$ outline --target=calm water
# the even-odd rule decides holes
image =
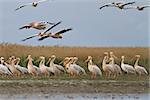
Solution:
[[[150,94],[95,94],[81,93],[77,94],[79,93],[74,93],[68,94],[70,93],[63,94],[59,93],[53,94],[49,93],[51,94],[44,94],[40,93],[42,94],[38,93],[40,94],[21,94],[15,95],[7,94],[9,95],[4,94],[0,94],[0,100],[150,100]]]

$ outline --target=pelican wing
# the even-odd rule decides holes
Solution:
[[[16,11],[26,6],[31,5],[32,5],[32,3],[28,3],[28,4],[23,5],[15,9],[15,11]]]
[[[30,25],[27,25],[23,26],[19,28],[20,30],[26,28],[26,29],[32,27]]]
[[[49,33],[45,35],[38,39],[38,41],[41,41],[51,36],[49,35],[52,33]]]
[[[54,34],[57,35],[62,34],[68,31],[71,31],[73,29],[71,28],[67,28],[69,29],[64,29]]]
[[[123,4],[123,6],[130,5],[135,3],[137,2],[130,2]]]
[[[143,6],[140,8],[145,8],[150,7],[150,5],[145,5],[147,6]]]
[[[48,0],[41,0],[36,3],[40,3],[48,1],[50,0]]]
[[[33,35],[22,40],[22,41],[26,41],[27,40],[35,37],[39,35],[40,34],[36,34],[34,35]]]
[[[46,33],[47,32],[53,28],[61,23],[61,21],[57,23],[52,26],[45,31],[43,32]]]
[[[103,6],[102,6],[98,9],[101,9],[105,7],[114,7],[114,5],[108,4]]]

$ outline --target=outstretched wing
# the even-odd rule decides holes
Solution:
[[[48,1],[50,0],[48,0],[41,0],[36,3],[40,3]]]
[[[27,29],[32,27],[28,25],[24,25],[26,26],[23,26],[19,28],[20,30],[26,28]]]
[[[115,7],[112,5],[108,4],[103,6],[102,6],[98,9],[101,9],[105,7]]]
[[[52,29],[53,28],[61,23],[61,21],[57,23],[52,26],[42,33],[45,33]]]
[[[123,4],[123,6],[130,5],[135,3],[137,2],[130,2]]]
[[[69,29],[64,29],[54,34],[56,35],[63,34],[64,33],[72,30],[72,28],[67,28]]]
[[[51,36],[48,35],[48,34],[44,36],[42,36],[42,37],[37,40],[40,41],[41,41]]]
[[[15,9],[15,11],[16,11],[26,6],[31,5],[32,5],[32,3],[28,3],[28,4],[23,5]]]
[[[142,6],[142,8],[145,8],[150,7],[150,5],[145,5],[147,6]]]
[[[36,34],[34,35],[33,35],[22,40],[22,41],[26,41],[27,40],[35,37],[39,35],[40,34]]]

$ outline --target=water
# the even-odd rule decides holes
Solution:
[[[41,94],[43,93],[39,94],[41,93],[35,94],[35,93],[33,94],[19,94],[15,95],[9,94],[8,95],[4,94],[0,94],[0,100],[146,100],[150,100],[149,98],[150,96],[150,94],[102,94],[98,93],[100,94],[82,93],[67,93],[63,94],[59,93]]]

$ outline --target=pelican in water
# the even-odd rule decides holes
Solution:
[[[102,6],[98,9],[101,9],[105,7],[116,7],[120,9],[124,9],[126,7],[124,6],[130,5],[135,3],[137,2],[133,2],[123,3],[119,2],[115,3],[117,2],[112,2],[111,4],[107,4],[103,6]]]
[[[64,67],[60,65],[54,63],[54,62],[56,58],[55,54],[54,56],[53,54],[49,59],[47,63],[48,64],[49,62],[49,67],[52,68],[52,72],[56,75],[58,75],[64,73],[65,71]]]
[[[39,67],[41,71],[42,74],[46,76],[49,76],[49,72],[47,68],[47,66],[45,66],[45,57],[41,56],[38,58],[41,59],[40,64],[39,62]]]
[[[28,74],[28,69],[19,65],[20,61],[20,58],[16,58],[16,62],[15,66],[17,70],[18,70],[23,74]]]
[[[47,24],[54,25],[54,23],[48,22],[34,22],[30,23],[19,28],[20,29],[28,29],[33,28],[38,30],[42,30],[46,29],[47,25]]]
[[[87,59],[88,60],[84,61],[88,63],[88,70],[92,73],[91,78],[95,79],[97,76],[98,75],[102,76],[102,73],[100,69],[97,65],[93,64],[92,57],[90,56],[89,55]]]
[[[57,39],[62,39],[63,38],[62,35],[64,33],[72,30],[72,28],[67,28],[69,29],[64,29],[59,31],[55,33],[50,33],[52,32],[45,34],[47,35],[41,36],[41,38],[37,39],[40,41],[45,39],[49,37],[51,37]]]
[[[150,6],[150,5],[143,5],[141,6],[132,6],[125,8],[128,9],[137,9],[138,11],[142,11],[146,8],[149,8]]]
[[[61,23],[61,21],[57,23],[52,26],[46,30],[41,32],[37,34],[35,34],[24,39],[21,41],[26,41],[27,40],[38,36],[39,37],[43,37],[48,35],[46,33],[53,28]]]
[[[131,73],[132,74],[136,74],[136,72],[133,66],[128,64],[124,64],[124,61],[125,57],[123,56],[121,57],[122,61],[121,62],[121,66],[122,70],[128,74]]]
[[[148,75],[148,73],[146,69],[142,66],[139,66],[138,64],[140,57],[140,55],[136,55],[135,57],[137,58],[135,64],[134,65],[135,71],[140,75],[138,76],[144,75]]]
[[[35,2],[37,1],[30,3],[28,3],[17,8],[14,10],[16,11],[24,7],[28,6],[37,7],[39,3],[45,2],[50,0],[41,0],[39,1]]]
[[[0,57],[0,71],[6,75],[12,75],[12,74],[8,68],[9,67],[5,66],[5,64],[4,57]]]
[[[122,72],[121,69],[119,65],[115,64],[115,58],[118,59],[114,54],[113,52],[110,52],[110,59],[109,57],[110,61],[110,62],[108,63],[113,65],[115,69],[115,73],[118,75],[121,74],[122,76]]]
[[[113,65],[111,64],[107,64],[107,63],[109,60],[108,56],[108,52],[104,52],[104,56],[105,55],[102,62],[102,68],[105,74],[105,76],[109,78],[111,74],[114,74],[115,73],[115,69]]]
[[[31,55],[27,55],[29,56],[27,58],[28,62],[27,66],[29,74],[33,75],[34,76],[40,75],[41,73],[40,68],[36,67],[38,66],[33,65],[32,61],[34,60],[32,59]]]

